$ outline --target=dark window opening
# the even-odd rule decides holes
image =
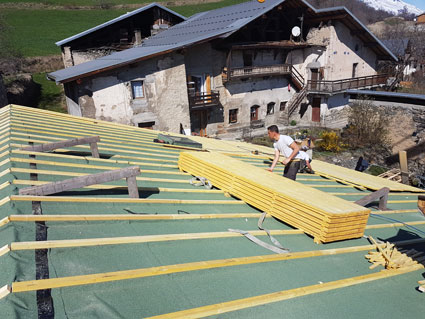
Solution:
[[[287,101],[284,101],[280,102],[280,111],[285,111],[286,107]]]
[[[271,102],[267,104],[267,115],[271,115],[274,114],[274,109],[275,103],[273,102]]]
[[[352,78],[355,78],[357,75],[357,71],[358,63],[353,63],[352,74]]]
[[[229,123],[237,123],[237,121],[238,109],[233,109],[229,110]]]
[[[253,65],[253,57],[252,53],[244,52],[243,53],[243,59],[244,67],[248,67]]]
[[[255,121],[258,120],[259,106],[257,105],[255,105],[251,107],[250,112],[250,117],[251,121]]]
[[[150,121],[152,122],[144,122],[138,123],[138,127],[143,128],[149,129],[153,129],[154,124],[155,126],[155,121]]]

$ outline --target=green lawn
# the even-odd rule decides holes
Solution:
[[[18,50],[24,57],[53,55],[60,54],[60,49],[54,44],[56,42],[86,30],[117,17],[129,11],[128,9],[112,10],[39,10],[17,9],[4,9],[1,14],[9,28],[10,33],[8,37],[12,46]],[[246,0],[225,0],[220,2],[194,5],[189,5],[169,8],[185,16],[190,16],[198,12],[210,10],[238,3],[244,2]],[[45,1],[42,3],[51,3],[70,4],[75,1],[59,0],[53,1]],[[0,2],[9,2],[11,1],[0,0]],[[131,1],[126,1],[126,3],[131,3]],[[84,3],[89,4],[86,0]]]
[[[60,54],[60,49],[54,43],[83,31],[114,18],[126,12],[126,10],[21,10],[7,9],[2,12],[5,21],[9,28],[10,34],[8,38],[12,46],[21,52],[24,57],[55,55]]]
[[[168,8],[184,16],[189,17],[196,13],[201,12],[207,11],[223,7],[241,3],[246,2],[248,1],[246,0],[225,0],[223,1],[211,3],[207,3],[194,5],[189,5],[173,7]]]
[[[41,94],[39,99],[37,102],[37,107],[43,109],[64,113],[66,113],[66,109],[63,106],[62,100],[63,98],[63,89],[61,85],[56,85],[56,83],[46,79],[46,73],[38,73],[32,75],[33,81],[41,86]]]
[[[7,0],[0,0],[0,3],[39,3],[47,5],[68,6],[86,6],[109,5],[116,5],[135,4],[139,4],[143,3],[147,4],[155,1],[143,0],[94,0],[90,1],[84,0],[46,0],[42,1],[28,0],[13,0],[15,1]],[[157,0],[154,2],[162,2],[166,0]]]

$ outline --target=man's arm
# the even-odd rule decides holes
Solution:
[[[280,154],[279,150],[276,150],[275,148],[275,154],[273,162],[270,168],[267,169],[271,172],[272,172],[275,167],[276,166],[279,159]]]
[[[298,153],[300,149],[299,148],[298,144],[296,142],[292,142],[290,145],[290,148],[293,150],[290,156],[285,159],[282,163],[285,165],[289,163]]]

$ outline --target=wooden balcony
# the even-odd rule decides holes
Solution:
[[[219,93],[215,91],[211,91],[210,93],[199,93],[201,92],[193,93],[188,95],[189,101],[189,106],[190,110],[196,110],[205,109],[211,107],[220,105],[219,104]]]
[[[325,93],[329,94],[338,93],[351,89],[371,88],[387,84],[388,75],[383,74],[381,75],[377,75],[362,77],[331,81],[326,81],[322,80],[316,81],[309,80],[307,83],[307,91],[310,93]]]
[[[301,74],[290,64],[276,64],[278,65],[260,66],[254,66],[234,68],[223,68],[222,77],[224,83],[234,80],[246,78],[259,77],[268,76],[272,76],[289,75],[292,79],[297,87],[302,88],[304,84],[304,80]]]

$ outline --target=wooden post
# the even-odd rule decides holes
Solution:
[[[139,194],[137,184],[136,177],[134,176],[130,176],[132,177],[127,177],[126,180],[127,181],[129,197],[132,198],[139,198]]]
[[[386,187],[384,187],[379,190],[372,193],[356,201],[355,203],[361,206],[365,206],[379,199],[379,210],[383,211],[388,209],[387,208],[387,204],[388,196],[390,189]]]
[[[140,175],[140,168],[136,166],[126,168],[108,171],[100,173],[82,176],[42,185],[23,188],[19,190],[19,195],[45,196],[87,186],[118,180],[124,178],[128,179],[127,180],[130,197],[138,198],[138,190],[135,176]]]
[[[90,148],[92,153],[92,157],[96,158],[100,158],[100,155],[98,149],[97,142],[94,142],[90,143]]]
[[[402,182],[404,184],[409,184],[409,174],[407,160],[407,152],[405,151],[400,151],[399,154],[399,159],[401,172]]]
[[[90,144],[91,151],[93,157],[99,158],[99,154],[97,144],[97,142],[100,142],[100,136],[90,136],[92,137],[87,137],[67,140],[63,141],[33,145],[26,147],[21,148],[21,150],[39,152],[45,152],[52,151],[56,149],[70,147],[78,145],[86,144]]]

